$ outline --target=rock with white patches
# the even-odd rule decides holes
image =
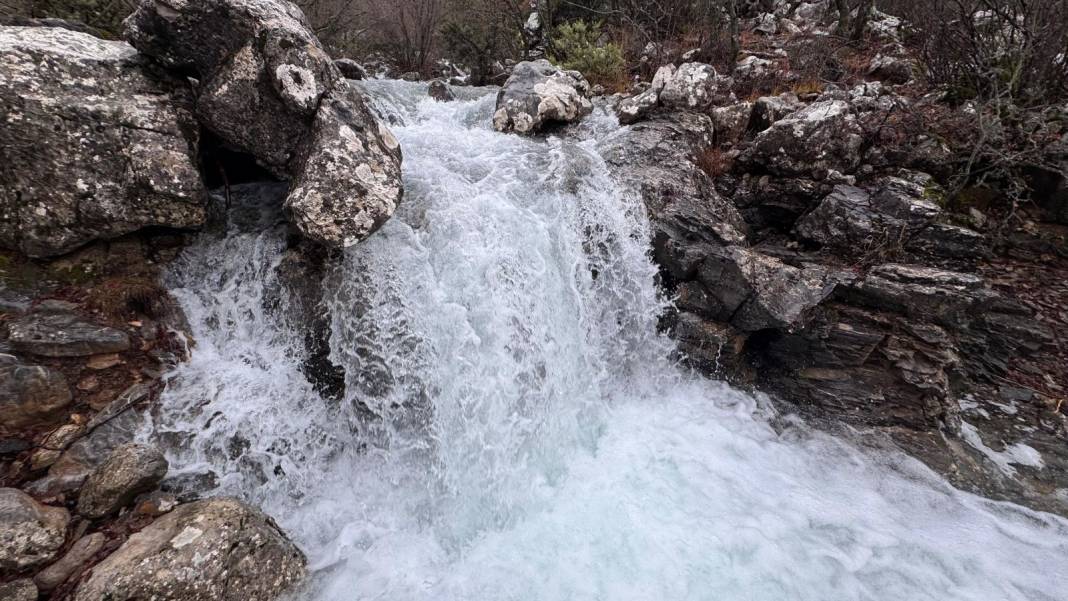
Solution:
[[[177,70],[195,75],[198,80],[197,117],[230,147],[248,153],[291,186],[285,205],[291,219],[305,236],[334,248],[350,246],[370,235],[391,215],[401,200],[400,153],[394,136],[365,108],[360,92],[350,86],[320,44],[299,8],[284,0],[145,0],[126,23],[126,36],[136,48]]]
[[[346,247],[355,244],[375,231],[391,216],[401,200],[403,191],[401,180],[401,150],[398,142],[384,125],[375,119],[357,91],[350,89],[333,92],[323,102],[313,124],[313,129],[300,158],[302,169],[294,180],[285,204],[291,219],[306,237],[332,247]]]
[[[662,105],[669,108],[697,110],[704,110],[715,104],[725,104],[730,98],[731,78],[718,75],[712,66],[701,63],[684,63],[678,67],[666,81],[659,98]]]
[[[590,85],[578,72],[561,70],[543,59],[518,63],[498,95],[493,124],[498,131],[525,134],[534,134],[553,124],[563,124],[575,122],[592,112],[593,105],[589,99]]]
[[[120,548],[94,567],[91,575],[80,584],[73,597],[74,601],[154,599],[158,601],[265,601],[278,598],[304,577],[306,560],[303,554],[281,531],[269,517],[235,499],[215,498],[179,506],[129,538]]]
[[[84,33],[51,27],[0,27],[0,247],[18,250],[36,258],[66,253],[94,240],[114,238],[150,226],[194,228],[204,224],[207,195],[196,166],[199,128],[192,114],[192,100],[183,81],[160,72],[126,43],[101,40]]]

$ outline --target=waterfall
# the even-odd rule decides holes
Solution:
[[[346,396],[321,399],[300,369],[305,352],[299,324],[291,323],[276,271],[287,241],[277,186],[249,185],[235,189],[226,232],[204,233],[173,267],[167,282],[187,314],[195,343],[191,360],[176,369],[143,437],[164,443],[174,470],[220,494],[240,495],[274,516],[309,556],[312,573],[301,600],[821,600],[1054,600],[1068,592],[1068,520],[958,492],[916,461],[820,434],[789,418],[769,421],[770,407],[758,397],[689,374],[671,361],[672,343],[656,330],[665,302],[656,289],[645,215],[639,199],[617,186],[592,142],[619,131],[613,117],[597,112],[583,125],[583,138],[528,139],[491,131],[495,90],[466,88],[455,103],[428,100],[424,84],[373,80],[363,84],[405,150],[405,201],[380,231],[332,264],[323,284],[332,333],[331,360],[345,369]]]

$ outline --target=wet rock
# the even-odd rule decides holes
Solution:
[[[729,323],[742,332],[752,332],[772,328],[789,328],[800,324],[809,310],[816,306],[832,292],[837,281],[828,271],[818,268],[802,269],[788,265],[775,258],[738,247],[713,249],[706,254],[697,269],[696,279],[707,289],[709,304],[705,311],[720,321]]]
[[[743,352],[748,335],[738,331],[728,325],[687,312],[680,312],[675,319],[672,328],[672,336],[677,341],[678,347],[688,364],[704,372],[721,377],[734,378],[738,377],[745,367]]]
[[[76,541],[62,558],[35,575],[33,580],[39,590],[45,593],[49,593],[61,585],[73,574],[79,572],[102,548],[107,538],[101,533],[94,533],[85,536]]]
[[[178,71],[195,73],[199,81],[196,114],[202,122],[232,148],[248,153],[292,185],[286,202],[287,212],[303,235],[335,247],[349,246],[367,237],[391,215],[401,198],[399,145],[388,130],[365,108],[361,93],[346,82],[318,42],[299,8],[283,0],[208,0],[197,2],[145,0],[126,22],[126,36],[136,48]]]
[[[109,457],[92,472],[85,482],[78,499],[77,510],[79,514],[92,519],[98,519],[117,512],[127,505],[139,494],[155,488],[166,475],[168,464],[161,452],[154,447],[133,443],[129,443],[116,448]]]
[[[367,78],[367,73],[363,66],[354,60],[346,58],[342,58],[333,60],[335,66],[344,78],[354,80],[362,80]]]
[[[268,517],[235,499],[219,498],[179,506],[129,538],[119,549],[93,568],[92,575],[80,584],[74,595],[74,601],[128,601],[151,598],[160,601],[244,601],[248,599],[267,600],[277,598],[302,579],[305,573],[305,558]]]
[[[0,354],[0,429],[8,429],[15,430],[32,426],[46,424],[63,417],[72,400],[72,395],[65,377],[59,372],[48,367],[23,364],[12,356]]]
[[[941,208],[922,197],[922,188],[918,194],[896,194],[889,185],[878,190],[874,196],[867,191],[853,186],[838,186],[816,208],[797,223],[796,232],[803,239],[853,253],[892,247],[900,249],[915,235],[941,214]]]
[[[7,601],[37,601],[38,597],[38,591],[32,580],[28,579],[22,579],[6,583],[0,583],[0,599]]]
[[[699,63],[683,63],[666,80],[659,96],[661,104],[669,108],[697,110],[704,110],[715,104],[722,104],[729,98],[732,82],[729,77],[720,76],[711,65]]]
[[[446,102],[455,100],[455,95],[447,83],[441,80],[433,80],[428,85],[428,95],[432,98],[440,102]]]
[[[665,114],[637,123],[602,142],[599,149],[611,169],[627,187],[640,194],[651,217],[654,228],[654,249],[662,265],[683,279],[682,274],[692,271],[704,245],[738,244],[745,241],[746,225],[736,208],[716,192],[711,178],[695,161],[697,155],[713,145],[712,121],[707,115],[688,112]]]
[[[360,94],[354,89],[346,88],[333,91],[324,98],[300,157],[303,169],[294,179],[284,205],[293,222],[305,237],[334,248],[351,246],[364,239],[378,229],[394,212],[402,197],[400,145],[386,127],[374,118]]]
[[[196,228],[204,223],[207,196],[197,169],[198,127],[192,115],[192,102],[184,82],[158,72],[125,43],[100,40],[87,34],[51,27],[0,27],[0,112],[6,116],[0,140],[0,245],[38,258],[66,253],[94,240],[115,238],[149,226]]]
[[[96,324],[69,313],[48,313],[34,312],[12,320],[9,325],[9,340],[15,351],[49,357],[78,357],[125,351],[130,348],[129,338],[125,332],[109,327]]]
[[[66,509],[43,505],[22,491],[11,488],[0,488],[0,573],[14,573],[47,563],[55,557],[64,544],[70,516]]]
[[[592,111],[592,104],[589,99],[590,85],[578,72],[561,70],[544,59],[518,63],[497,97],[497,107],[493,117],[493,125],[498,131],[532,135],[550,125],[576,122]]]
[[[835,100],[814,103],[775,123],[769,128],[758,135],[753,144],[740,158],[743,163],[758,168],[766,169],[778,176],[798,176],[833,170],[847,174],[860,165],[860,151],[863,140],[860,127],[847,102]]]

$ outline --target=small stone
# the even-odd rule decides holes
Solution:
[[[93,375],[89,375],[81,379],[76,386],[79,391],[86,392],[93,392],[100,388],[100,379]]]
[[[428,95],[435,100],[442,102],[446,102],[455,100],[455,95],[447,83],[439,79],[437,79],[430,82],[428,86]]]
[[[123,359],[116,353],[110,353],[108,354],[94,355],[90,357],[86,363],[87,367],[94,370],[105,370],[124,363]]]
[[[168,464],[161,452],[154,447],[133,443],[128,443],[115,449],[108,458],[91,473],[83,486],[78,500],[77,509],[79,514],[92,519],[97,519],[116,513],[132,501],[139,493],[154,489],[166,475]]]
[[[33,471],[44,469],[54,464],[65,450],[79,437],[85,433],[85,426],[76,424],[67,424],[57,429],[48,435],[31,457],[30,466]]]
[[[83,537],[76,541],[62,558],[37,574],[34,578],[34,582],[41,591],[46,593],[50,592],[58,587],[85,565],[103,548],[106,538],[103,533],[94,533]]]

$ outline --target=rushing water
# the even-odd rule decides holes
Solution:
[[[688,375],[671,362],[671,343],[655,331],[663,303],[656,291],[643,210],[636,199],[617,187],[591,141],[618,132],[614,119],[597,114],[584,127],[589,141],[524,139],[491,131],[492,90],[470,91],[458,102],[435,103],[418,83],[374,82],[366,84],[403,145],[406,197],[396,216],[368,241],[348,251],[324,282],[332,330],[332,360],[346,369],[347,397],[339,402],[320,398],[301,373],[302,338],[289,316],[275,274],[286,241],[275,190],[245,187],[235,195],[228,235],[204,234],[175,267],[170,284],[189,316],[196,344],[191,360],[174,372],[149,436],[167,442],[175,469],[193,474],[209,469],[219,475],[217,493],[239,494],[274,515],[308,554],[313,575],[299,597],[308,600],[853,600],[1064,600],[1068,594],[1068,521],[957,492],[911,459],[865,451],[798,426],[772,429],[762,403],[745,393]]]

